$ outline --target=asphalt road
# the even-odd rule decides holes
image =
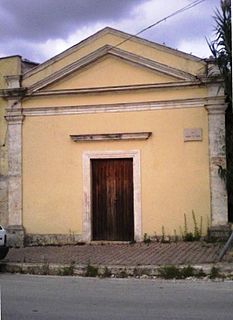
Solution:
[[[0,278],[2,297],[2,319],[7,320],[21,320],[30,319],[57,320],[62,319],[71,320],[75,319],[82,320],[103,320],[107,319],[114,320],[124,319],[131,320],[143,319],[176,320],[198,320],[233,320],[233,282],[183,281],[149,280],[123,279],[104,279],[69,277],[37,276],[0,274]]]

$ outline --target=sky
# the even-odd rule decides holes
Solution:
[[[187,5],[194,2],[194,0],[0,0],[0,57],[12,55],[20,55],[26,59],[40,63],[65,50],[98,31],[107,26],[135,35],[141,30]],[[186,11],[168,19],[154,27],[140,34],[140,37],[195,55],[201,58],[209,57],[210,53],[206,39],[214,39],[214,12],[219,5],[220,0],[204,0],[202,3]]]

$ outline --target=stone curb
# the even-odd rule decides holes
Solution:
[[[75,264],[35,263],[18,263],[8,262],[4,260],[0,262],[0,272],[13,273],[17,273],[39,275],[58,275],[62,276],[67,275],[87,277],[85,276],[97,277],[95,276],[104,277],[109,277],[124,278],[128,277],[143,278],[155,278],[159,276],[159,269],[165,266],[157,265],[147,265],[133,266],[111,265],[107,266],[103,265],[85,265]],[[224,276],[233,279],[233,263],[212,263],[210,264],[205,264],[191,265],[197,272],[201,270],[205,273],[207,277],[209,276],[213,267],[217,268],[220,274]],[[176,265],[177,268],[181,269],[188,266],[186,265]]]

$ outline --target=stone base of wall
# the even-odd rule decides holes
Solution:
[[[14,225],[6,227],[7,235],[7,245],[10,247],[23,247],[24,245],[24,240],[25,234],[23,226],[17,225]]]
[[[33,246],[66,245],[73,245],[83,243],[82,234],[25,234],[22,226],[11,226],[7,228],[8,236],[8,245],[12,247]],[[231,225],[222,225],[220,226],[216,226],[208,228],[208,240],[213,241],[227,241],[232,231]],[[171,240],[169,238],[169,243]]]
[[[24,240],[24,245],[27,246],[38,246],[57,245],[74,245],[82,242],[82,238],[81,234],[26,234]]]
[[[0,223],[4,228],[8,223],[8,205],[7,207],[8,199],[8,195],[7,188],[8,190],[7,177],[5,176],[0,176]]]
[[[208,240],[213,241],[217,240],[220,241],[227,241],[230,236],[232,231],[231,226],[232,225],[221,225],[217,226],[213,226],[208,229]]]

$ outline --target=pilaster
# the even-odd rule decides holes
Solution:
[[[22,129],[23,117],[21,109],[21,103],[14,99],[9,98],[6,118],[8,127],[8,225],[7,229],[8,233],[8,244],[11,246],[23,246],[24,238],[24,232],[22,224],[22,154]]]
[[[219,168],[226,169],[226,162],[225,139],[225,112],[227,105],[225,104],[224,97],[216,97],[213,99],[209,99],[206,108],[208,111],[208,123],[209,127],[208,131],[209,139],[209,156],[210,178],[211,202],[211,214],[212,226],[214,227],[227,225],[228,221],[227,193],[226,188],[226,184],[224,180],[220,177],[219,172]]]

